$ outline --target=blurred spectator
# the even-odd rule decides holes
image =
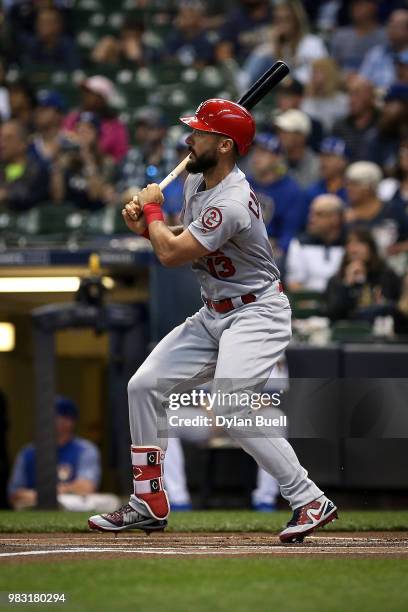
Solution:
[[[392,177],[385,178],[380,184],[378,192],[380,198],[386,202],[392,200],[397,204],[404,208],[408,206],[408,137],[406,136],[401,139],[399,146],[396,166]]]
[[[9,92],[5,83],[5,71],[6,73],[5,64],[0,56],[0,121],[6,120],[10,118],[10,107]]]
[[[344,234],[343,201],[335,195],[325,194],[316,197],[311,204],[306,232],[297,238],[292,239],[289,246],[286,264],[286,273],[285,277],[287,288],[291,291],[303,290],[324,291],[328,281],[339,269],[344,250]]]
[[[20,43],[22,46],[22,51],[21,55],[23,63],[32,64],[50,65],[56,68],[68,70],[74,70],[79,67],[80,63],[79,55],[74,40],[63,33],[64,27],[63,20],[59,10],[52,6],[41,8],[37,13],[35,24],[35,34],[21,37]]]
[[[145,66],[158,60],[160,56],[158,49],[150,44],[146,38],[144,23],[140,20],[129,17],[126,20],[122,27],[118,36],[108,35],[99,40],[91,54],[91,58],[93,62],[104,65],[121,65],[121,67],[127,64],[130,66]]]
[[[183,197],[184,183],[188,173],[185,171],[165,188],[163,192],[165,200],[162,207],[167,216],[167,221],[169,225],[179,225],[180,223],[179,215],[183,205]],[[176,146],[177,158],[175,161],[176,164],[180,162],[189,154],[188,147],[186,143],[186,133],[180,137],[180,138]]]
[[[275,135],[261,133],[256,137],[250,158],[248,180],[262,207],[263,215],[269,237],[273,242],[278,256],[287,250],[289,243],[299,230],[299,217],[304,205],[303,201],[304,195],[302,190],[295,180],[288,175],[284,160],[280,143]]]
[[[39,161],[47,166],[50,165],[66,141],[61,131],[64,107],[64,102],[61,95],[58,92],[50,90],[41,90],[37,97],[37,106],[34,117],[34,123],[35,131],[31,144],[30,151]]]
[[[400,297],[394,308],[391,311],[393,317],[394,323],[394,332],[399,335],[408,336],[408,274],[405,274],[401,284],[402,287]]]
[[[391,173],[397,162],[398,147],[400,138],[408,135],[408,85],[398,84],[393,84],[388,91],[384,99],[384,103],[380,117],[377,125],[378,131],[372,145],[372,152],[369,159],[380,165],[387,175]]]
[[[401,284],[400,278],[390,269],[379,255],[375,241],[369,231],[364,229],[354,229],[348,233],[346,240],[345,254],[339,272],[329,280],[326,292],[327,315],[332,320],[366,318],[371,309],[372,315],[375,316],[375,307],[389,303],[394,304],[400,296]]]
[[[290,0],[277,3],[273,10],[272,28],[269,41],[256,47],[245,63],[243,70],[247,77],[246,85],[255,81],[277,58],[285,61],[291,69],[293,77],[304,84],[310,79],[312,62],[316,59],[327,56],[327,51],[321,39],[317,36],[309,33],[309,28],[306,14],[301,3],[296,0]]]
[[[276,92],[276,110],[283,112],[293,109],[301,110],[304,92],[304,86],[298,81],[289,77],[286,77],[277,89]],[[311,130],[308,139],[308,143],[314,150],[318,151],[320,143],[323,137],[323,126],[319,119],[309,116],[311,124]]]
[[[345,142],[341,139],[334,137],[327,137],[322,142],[320,148],[320,178],[307,189],[305,195],[306,195],[305,202],[306,208],[302,218],[302,228],[306,220],[310,204],[318,195],[325,194],[335,194],[345,203],[347,199],[347,194],[345,186],[345,171],[348,161],[348,152]]]
[[[27,153],[28,145],[28,134],[23,125],[18,120],[10,120],[0,125],[0,205],[12,210],[19,211],[29,209],[37,203],[48,199],[48,175],[44,168],[35,160],[29,157]]]
[[[68,398],[60,396],[56,398],[55,407],[56,412],[57,458],[57,483],[58,502],[64,508],[70,510],[87,510],[96,506],[101,507],[113,506],[117,499],[110,499],[115,496],[104,496],[95,494],[99,485],[101,472],[99,451],[92,442],[75,436],[75,428],[78,417],[78,410],[73,401]],[[35,463],[36,450],[31,443],[20,451],[15,461],[8,487],[8,494],[11,505],[17,510],[36,506],[37,502]]]
[[[52,198],[56,201],[70,201],[80,208],[87,210],[95,210],[103,207],[110,192],[108,187],[113,177],[113,161],[102,154],[98,143],[101,126],[99,118],[94,113],[84,112],[78,116],[71,142],[64,145],[53,163],[51,181]]]
[[[351,22],[350,26],[339,27],[332,35],[330,43],[331,55],[344,71],[351,72],[358,71],[364,58],[365,54],[375,46],[384,44],[386,39],[384,31],[379,22],[378,15],[378,0],[352,0],[349,7]]]
[[[360,76],[354,75],[349,81],[347,87],[349,98],[350,111],[348,116],[343,119],[336,122],[333,128],[333,134],[341,138],[345,141],[350,154],[351,161],[367,159],[371,159],[372,152],[372,143],[377,134],[377,125],[379,114],[375,104],[375,94],[373,84],[369,81]]]
[[[301,110],[314,119],[321,121],[325,130],[329,133],[336,120],[344,119],[348,112],[348,100],[347,96],[340,88],[340,75],[336,63],[330,58],[324,58],[313,61],[312,65],[311,78],[305,89],[305,96],[301,105]]]
[[[319,163],[317,155],[307,145],[307,140],[311,130],[311,122],[307,115],[301,111],[293,109],[282,113],[276,117],[274,123],[278,130],[279,136],[288,165],[288,172],[302,187],[306,187],[317,180],[319,176]]]
[[[400,9],[393,12],[390,16],[386,27],[387,40],[384,44],[376,46],[369,51],[365,57],[360,70],[361,75],[373,82],[377,87],[388,88],[396,79],[394,63],[394,54],[400,53],[408,49],[408,9]]]
[[[7,491],[7,483],[9,475],[9,461],[7,439],[7,435],[9,426],[8,409],[7,400],[6,396],[0,388],[0,509],[8,508]]]
[[[169,145],[166,139],[167,130],[164,119],[158,110],[146,107],[139,109],[136,117],[135,132],[136,145],[130,149],[118,170],[117,190],[122,194],[131,187],[141,189],[147,184],[154,182],[158,183],[174,169],[176,162],[176,154],[173,147]]]
[[[388,252],[391,246],[408,239],[408,217],[403,209],[391,202],[384,204],[378,199],[377,192],[382,175],[381,169],[374,163],[361,161],[350,165],[346,171],[346,178],[348,201],[350,205],[345,211],[346,219],[349,228],[362,227],[371,230],[377,246],[381,252]]]
[[[218,62],[230,59],[236,60],[239,64],[248,57],[249,53],[262,41],[266,41],[271,22],[272,15],[269,0],[239,0],[239,7],[234,7],[226,17],[225,24],[219,31],[219,42],[216,48],[216,57]]]
[[[192,1],[184,1],[179,4],[178,13],[173,23],[173,27],[166,41],[165,47],[167,55],[169,59],[177,60],[181,65],[200,67],[210,64],[214,62],[214,45],[204,26],[205,8],[203,4],[197,0]]]
[[[117,100],[118,95],[112,82],[104,76],[97,75],[87,78],[81,85],[81,96],[80,109],[69,113],[63,123],[64,130],[73,131],[79,115],[82,111],[86,111],[94,113],[98,115],[101,121],[101,126],[99,138],[99,144],[102,153],[111,156],[115,162],[121,161],[128,151],[128,136],[127,129],[123,123],[118,119],[112,107]]]
[[[394,57],[394,63],[396,75],[396,82],[401,84],[408,85],[408,50],[397,53]]]
[[[28,132],[31,132],[33,128],[33,116],[36,103],[36,97],[34,92],[30,85],[23,80],[19,80],[8,85],[9,99],[11,118],[16,119],[20,122],[23,123]]]

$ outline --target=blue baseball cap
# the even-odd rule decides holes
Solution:
[[[56,414],[63,417],[70,418],[73,420],[77,420],[78,416],[78,409],[75,403],[69,398],[62,396],[57,396],[55,402],[55,406]]]
[[[63,98],[57,91],[51,90],[40,90],[37,95],[37,102],[38,106],[45,107],[51,107],[63,113],[65,106],[65,102]]]
[[[282,149],[280,141],[277,135],[266,132],[264,132],[257,135],[254,140],[254,144],[272,153],[278,154],[282,153]]]
[[[347,158],[351,157],[346,143],[343,139],[331,136],[323,139],[320,144],[319,152],[323,154],[327,154],[336,155],[340,157]]]
[[[384,98],[384,102],[394,101],[395,100],[404,102],[408,102],[408,85],[400,83],[396,83],[391,85],[386,94]]]
[[[405,65],[408,64],[408,49],[406,50],[405,50],[395,54],[394,56],[394,60],[396,63],[405,64]]]

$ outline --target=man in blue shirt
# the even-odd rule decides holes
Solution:
[[[288,175],[278,136],[266,133],[262,133],[257,136],[249,162],[249,172],[247,176],[249,182],[262,207],[264,219],[269,236],[274,244],[276,256],[282,255],[287,250],[290,240],[298,233],[300,226],[300,218],[304,205],[304,193],[298,183]]]
[[[311,202],[318,196],[324,194],[333,194],[339,197],[343,202],[347,202],[347,194],[345,184],[345,172],[350,156],[346,143],[343,139],[331,136],[322,140],[320,147],[320,178],[306,189],[305,208],[302,217],[301,225],[304,227],[308,216]]]
[[[86,440],[75,436],[74,431],[78,415],[77,407],[72,400],[64,397],[56,397],[56,425],[58,452],[57,465],[58,492],[59,496],[65,494],[88,495],[96,491],[100,480],[100,453],[94,444]],[[16,509],[35,506],[37,501],[36,482],[35,447],[31,444],[24,447],[17,456],[8,486],[8,496],[11,505]]]

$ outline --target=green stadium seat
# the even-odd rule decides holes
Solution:
[[[50,242],[63,242],[71,235],[79,232],[82,224],[82,213],[77,209],[75,205],[69,202],[63,202],[59,203],[51,202],[45,202],[26,212],[19,215],[17,221],[17,226],[20,232],[25,235],[29,243]]]
[[[104,236],[118,234],[128,233],[128,230],[123,220],[121,207],[117,206],[118,207],[107,207],[102,210],[90,213],[86,220],[85,233],[89,236]]]
[[[313,316],[317,316],[321,315],[324,294],[319,292],[311,291],[297,291],[295,292],[287,292],[290,300],[294,318],[303,319]]]
[[[337,321],[332,325],[331,336],[332,341],[343,342],[369,342],[373,340],[372,327],[371,323],[367,321],[353,321],[346,320],[342,321]]]

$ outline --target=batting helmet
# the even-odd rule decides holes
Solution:
[[[253,118],[249,112],[242,106],[236,103],[222,99],[215,98],[203,102],[197,109],[194,116],[186,117],[181,117],[180,121],[192,128],[207,132],[216,133],[227,136],[235,142],[241,155],[247,153],[255,134],[255,123]]]

